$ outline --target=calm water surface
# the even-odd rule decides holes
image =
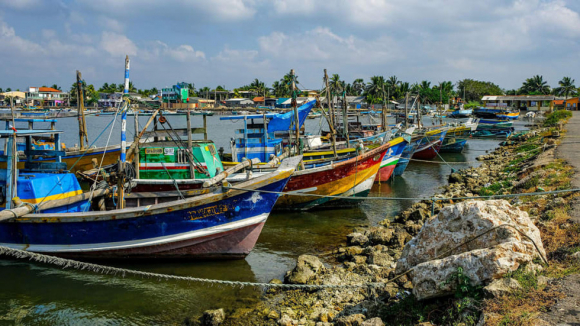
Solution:
[[[210,287],[194,283],[130,277],[118,277],[54,268],[52,266],[13,260],[0,260],[0,325],[24,324],[33,325],[121,325],[180,324],[187,318],[197,318],[206,309],[225,308],[229,313],[238,308],[250,307],[259,299],[261,292],[252,288],[237,289],[226,287]],[[412,204],[413,200],[367,200],[355,208],[297,213],[274,213],[269,217],[255,248],[245,260],[206,262],[183,262],[113,263],[117,266],[166,274],[240,281],[266,282],[274,278],[282,279],[286,270],[292,269],[296,257],[302,254],[318,254],[327,252],[344,243],[346,235],[359,226],[373,225],[387,217],[395,215]],[[476,157],[498,146],[498,140],[470,140],[463,154],[445,154],[434,160],[442,164],[412,162],[402,176],[373,187],[370,197],[410,198],[420,196],[430,196],[446,183],[452,167],[442,162],[457,162],[474,161]],[[218,116],[208,117],[209,138],[229,152],[229,139],[234,136],[234,130],[241,127],[241,122],[220,121]],[[78,142],[78,128],[76,119],[60,119],[56,129],[66,130],[63,139],[69,147]],[[89,141],[93,141],[113,118],[113,116],[88,117]],[[307,132],[318,133],[320,129],[319,120],[306,120]],[[118,120],[110,138],[110,144],[118,144],[120,137]],[[171,117],[170,121],[174,128],[186,127],[183,118]],[[100,146],[106,145],[110,130],[106,130],[94,144]],[[128,117],[128,139],[132,139],[134,129],[133,117]],[[194,118],[193,126],[201,126],[201,116]],[[144,124],[148,117],[140,117],[140,125]],[[452,165],[459,169],[470,165]]]

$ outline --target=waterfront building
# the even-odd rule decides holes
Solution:
[[[123,100],[123,94],[122,92],[118,92],[108,93],[100,92],[99,95],[98,106],[101,107],[119,107]],[[134,98],[141,98],[141,94],[135,93],[129,93],[130,96]]]
[[[225,100],[225,105],[228,107],[244,107],[253,106],[255,105],[254,101],[251,100],[247,98],[233,98]]]
[[[159,94],[162,99],[162,103],[188,103],[189,93],[188,83],[178,83],[170,87],[162,88]]]
[[[555,96],[551,95],[513,95],[505,96],[487,95],[482,97],[482,101],[485,107],[502,107],[509,108],[507,107],[516,108],[521,110],[538,111],[553,111]]]
[[[25,92],[17,91],[12,91],[8,92],[0,93],[0,103],[2,103],[7,106],[11,104],[9,99],[12,98],[13,100],[13,104],[17,106],[22,105],[24,102],[26,96]]]
[[[70,103],[70,98],[69,93],[63,92],[60,90],[49,87],[29,87],[26,93],[25,98],[25,104],[32,106],[47,106],[51,107],[58,106],[68,106]]]
[[[560,97],[554,100],[554,107],[557,108],[571,110],[578,110],[580,98],[578,97],[570,97],[568,98]]]

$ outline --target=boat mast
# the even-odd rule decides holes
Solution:
[[[407,91],[405,98],[405,115],[404,119],[405,123],[405,129],[408,129],[408,100],[409,94]]]
[[[13,204],[12,199],[17,196],[18,165],[17,141],[16,134],[16,129],[14,115],[15,115],[13,101],[13,97],[11,97],[10,102],[12,117],[12,129],[15,133],[7,138],[5,145],[6,147],[5,153],[8,154],[7,167],[6,186],[5,209],[11,209]]]
[[[332,113],[331,105],[330,92],[328,81],[327,69],[324,69],[324,77],[326,89],[327,96],[326,96],[329,112],[329,116],[328,121],[332,139],[332,146],[334,154],[334,157],[337,158],[336,141],[336,131],[334,127],[334,121]]]
[[[343,89],[343,126],[344,124],[343,131],[343,135],[346,139],[348,145],[349,142],[349,137],[348,118],[348,103],[346,97],[346,89]]]
[[[121,113],[121,151],[119,165],[118,192],[118,196],[117,209],[122,209],[125,207],[124,200],[125,168],[126,158],[126,126],[127,112],[129,108],[130,103],[128,98],[129,96],[129,75],[130,61],[127,54],[125,62],[125,75],[123,96],[124,98],[124,106]]]
[[[302,153],[300,149],[300,128],[298,112],[297,105],[297,96],[296,91],[295,76],[294,69],[291,69],[290,73],[292,81],[291,80],[292,98],[291,103],[292,103],[294,115],[295,132],[296,142],[296,153],[302,154]]]
[[[77,70],[76,72],[77,76],[77,100],[78,98],[77,104],[79,127],[79,132],[80,150],[83,151],[89,147],[87,131],[84,108],[84,97],[81,72]]]

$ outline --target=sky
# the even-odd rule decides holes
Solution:
[[[434,84],[448,80],[454,82],[467,78],[494,82],[504,89],[518,88],[526,78],[541,74],[553,88],[565,75],[577,79],[580,66],[580,1],[575,0],[281,0],[40,0],[0,0],[0,87],[14,89],[57,84],[67,91],[75,80],[75,71],[80,69],[86,82],[99,87],[104,83],[123,83],[125,54],[131,58],[131,80],[137,88],[167,87],[182,81],[195,84],[195,88],[223,86],[229,89],[249,84],[256,78],[270,85],[294,68],[301,89],[318,89],[322,87],[324,69],[349,83],[359,77],[368,82],[373,75],[392,76],[411,83],[427,80]]]

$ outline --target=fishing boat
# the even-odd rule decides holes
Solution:
[[[420,144],[422,140],[423,136],[418,136],[414,135],[408,143],[402,153],[395,167],[393,174],[396,176],[400,176],[403,174],[407,167],[413,154]]]
[[[435,158],[437,155],[447,132],[446,128],[442,130],[436,129],[425,132],[422,140],[418,147],[413,154],[412,158],[416,159],[429,160]]]
[[[512,122],[506,119],[480,119],[478,129],[490,127],[486,125],[493,125],[503,127],[510,127],[512,126]]]
[[[392,145],[384,156],[379,169],[375,182],[385,182],[389,180],[393,174],[394,170],[410,139],[410,136],[406,136],[409,137],[405,140],[404,138],[396,138],[400,141],[396,142],[394,139]]]
[[[114,201],[122,200],[120,195],[108,195],[113,191],[108,187],[83,193],[74,174],[61,172],[66,166],[59,158],[64,154],[57,145],[55,150],[33,150],[30,141],[24,152],[26,159],[22,170],[18,169],[18,156],[14,155],[16,139],[20,137],[30,138],[37,135],[60,135],[63,131],[53,130],[25,130],[21,131],[1,130],[0,135],[7,143],[7,153],[0,158],[8,163],[8,167],[1,176],[4,198],[4,210],[0,212],[0,246],[72,258],[89,259],[159,259],[240,258],[246,256],[254,246],[264,224],[278,197],[277,192],[282,190],[299,162],[301,157],[285,160],[276,170],[262,176],[237,184],[241,190],[227,189],[217,186],[206,189],[203,195],[155,204],[143,204],[137,207],[115,208]],[[31,161],[32,156],[39,155],[55,156],[56,162],[51,163]],[[103,198],[104,205],[97,205],[89,199]]]
[[[520,111],[518,110],[514,110],[510,111],[503,111],[499,113],[495,114],[498,119],[505,120],[515,120],[519,119],[520,113]]]
[[[507,138],[511,135],[512,131],[511,129],[499,129],[495,130],[489,129],[485,129],[487,130],[479,130],[473,133],[471,137],[478,138]]]
[[[231,144],[232,162],[240,162],[244,159],[250,159],[257,158],[262,162],[266,162],[270,160],[271,156],[276,157],[283,155],[283,147],[291,142],[292,133],[288,133],[294,120],[294,111],[288,111],[290,112],[278,114],[272,113],[268,114],[237,116],[230,116],[220,117],[220,120],[238,120],[242,119],[244,123],[243,129],[236,129],[236,138],[232,140]],[[312,109],[316,101],[311,101],[296,109],[298,113],[299,126],[302,126],[307,116]]]
[[[489,118],[494,119],[499,112],[500,114],[502,110],[501,108],[493,107],[478,107],[473,110],[473,114],[477,117],[482,118]]]
[[[468,117],[472,115],[473,111],[472,109],[457,109],[453,111],[449,114],[450,119],[451,118],[461,118]]]
[[[463,139],[449,138],[445,138],[441,147],[440,150],[441,153],[461,153],[463,150],[467,142],[467,140]]]
[[[356,201],[340,201],[326,196],[332,196],[363,197],[367,196],[371,189],[376,177],[381,163],[392,143],[388,142],[376,148],[346,160],[335,162],[330,161],[327,165],[295,171],[283,191],[289,194],[283,194],[276,203],[275,210],[305,210],[324,207],[337,208],[343,205],[356,205]],[[292,194],[301,194],[298,197]]]

